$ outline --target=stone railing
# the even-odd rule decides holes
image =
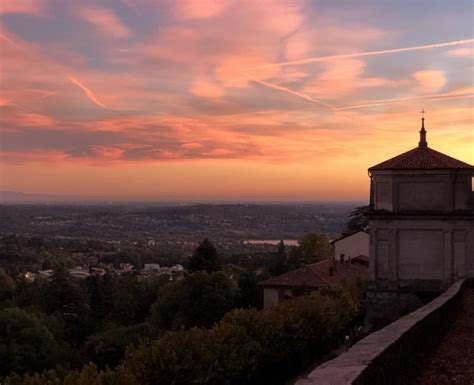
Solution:
[[[336,358],[321,365],[304,378],[297,381],[294,385],[400,385],[408,383],[419,367],[423,355],[429,352],[441,339],[452,321],[456,317],[460,294],[467,281],[461,280],[452,285],[448,290],[426,305],[394,322],[386,327],[364,338]]]

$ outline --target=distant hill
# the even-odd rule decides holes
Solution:
[[[76,196],[61,195],[41,194],[32,194],[14,191],[0,191],[0,203],[21,203],[60,202],[80,201],[84,201],[86,199]]]

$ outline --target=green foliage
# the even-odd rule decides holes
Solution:
[[[91,336],[87,338],[85,346],[88,358],[102,369],[106,366],[115,367],[123,357],[128,346],[133,345],[137,345],[148,338],[152,333],[148,324],[143,323],[128,327],[109,327],[104,331]]]
[[[139,385],[233,385],[282,384],[299,370],[341,343],[345,334],[363,310],[363,284],[353,284],[289,300],[272,309],[260,311],[253,309],[232,311],[210,329],[193,329],[167,333],[150,343],[141,344],[135,348],[128,348],[124,362],[114,370],[107,369],[100,373],[94,365],[85,366],[80,372],[74,371],[67,374],[52,371],[22,379],[13,376],[6,379],[5,385]]]
[[[240,308],[256,308],[260,306],[261,300],[261,295],[260,290],[258,286],[258,279],[256,273],[252,271],[245,270],[239,274],[238,281],[238,295],[237,299],[236,306]]]
[[[140,385],[135,378],[135,377],[122,367],[119,367],[115,370],[107,369],[99,372],[94,364],[90,364],[83,367],[82,371],[72,371],[68,373],[59,373],[53,370],[47,371],[41,374],[28,375],[22,378],[18,376],[11,376],[5,379],[4,385]]]
[[[16,308],[5,309],[0,311],[0,375],[5,375],[12,371],[21,374],[30,371],[37,371],[52,367],[57,364],[60,360],[61,351],[51,332],[43,325],[37,317],[23,310]]]
[[[290,300],[272,309],[263,311],[249,310],[236,310],[226,315],[221,322],[209,330],[194,329],[167,334],[148,346],[143,345],[128,353],[125,364],[143,385],[150,385],[155,383],[208,385],[221,384],[274,384],[281,383],[304,365],[321,356],[342,341],[343,337],[363,307],[356,289],[341,288],[336,292],[321,293]]]
[[[193,254],[190,258],[188,264],[188,270],[191,272],[202,271],[206,271],[209,273],[219,270],[220,266],[219,256],[217,250],[212,242],[206,237],[200,245],[194,250]]]
[[[302,238],[299,242],[298,253],[304,263],[307,264],[314,263],[319,261],[330,257],[332,249],[328,237],[324,234],[313,233],[309,233]]]
[[[221,272],[210,274],[203,272],[197,272],[173,283],[164,286],[159,290],[157,302],[152,306],[152,314],[151,321],[159,328],[169,330],[178,330],[182,328],[189,328],[194,326],[209,327],[214,323],[220,320],[223,315],[234,307],[237,295],[237,288],[234,282]]]
[[[15,283],[13,279],[9,275],[5,273],[3,269],[0,269],[0,301],[3,301],[7,300],[12,299],[13,296],[15,291]]]

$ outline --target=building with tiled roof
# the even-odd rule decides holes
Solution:
[[[457,278],[474,276],[474,193],[472,189],[473,166],[465,162],[451,157],[428,147],[423,117],[418,147],[380,163],[368,169],[371,185],[369,220],[370,237],[369,260],[369,310],[375,314],[384,312],[395,318],[421,304],[424,300],[441,292],[451,285]]]
[[[331,242],[334,248],[334,256],[337,261],[343,262],[355,257],[360,256],[364,256],[368,257],[369,253],[369,234],[367,230],[362,230],[347,234],[346,234],[339,238],[332,241]]]
[[[306,265],[297,269],[271,278],[261,282],[259,284],[263,291],[264,309],[273,306],[286,299],[294,296],[308,293],[319,289],[323,287],[329,287],[338,285],[348,280],[353,280],[359,278],[366,277],[368,268],[362,259],[355,258],[350,262],[341,263],[337,261],[328,259],[312,264]]]

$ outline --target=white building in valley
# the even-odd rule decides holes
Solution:
[[[369,235],[368,231],[363,230],[344,236],[331,242],[334,246],[334,258],[340,262],[343,262],[351,259],[357,257],[363,256],[368,257],[369,255]]]

